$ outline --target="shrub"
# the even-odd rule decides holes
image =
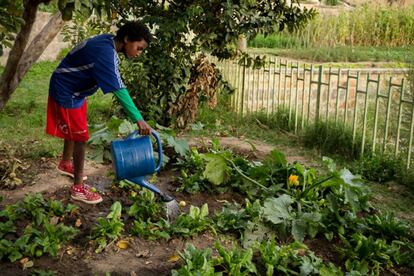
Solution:
[[[351,128],[335,122],[320,122],[307,126],[302,133],[302,139],[306,147],[321,149],[322,154],[337,154],[346,159],[354,159],[359,158],[361,151],[361,143],[362,139],[357,135],[354,142]],[[367,146],[364,148],[371,148]]]
[[[373,154],[369,155],[365,155],[360,158],[354,162],[352,167],[354,172],[361,175],[366,179],[370,181],[385,182],[398,178],[400,178],[401,174],[405,169],[404,164],[400,159],[395,157],[388,154],[380,155],[382,154]]]

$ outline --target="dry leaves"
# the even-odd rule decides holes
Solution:
[[[116,243],[118,244],[116,244],[119,249],[127,249],[129,246],[129,242],[125,240],[121,240]]]
[[[19,261],[23,269],[24,270],[28,268],[29,268],[33,267],[34,263],[34,262],[30,260],[30,259],[26,257],[27,258],[24,258]]]
[[[174,263],[180,260],[180,256],[178,255],[175,255],[171,256],[168,260],[169,263]]]
[[[189,88],[186,93],[180,96],[172,106],[168,112],[176,117],[176,123],[178,127],[183,128],[194,122],[197,115],[200,98],[207,98],[209,108],[214,108],[217,104],[217,90],[218,82],[215,65],[209,62],[206,56],[202,54],[195,61],[195,63],[192,69],[191,75],[189,83]]]

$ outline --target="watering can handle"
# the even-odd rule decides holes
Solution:
[[[163,159],[163,155],[162,150],[161,140],[158,133],[154,130],[151,130],[151,134],[155,137],[157,143],[158,153],[159,158],[158,161],[157,167],[155,168],[155,172],[159,172],[160,169],[162,164]],[[126,139],[130,139],[135,137],[135,136],[139,135],[139,131],[136,130],[127,136]]]
[[[162,149],[161,140],[158,133],[156,131],[152,130],[151,132],[152,134],[155,138],[157,143],[158,157],[158,164],[155,170],[157,172],[159,172],[160,169],[163,161],[163,154]]]

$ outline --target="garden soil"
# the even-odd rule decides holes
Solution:
[[[15,202],[24,197],[26,193],[41,192],[46,199],[58,199],[65,204],[70,203],[79,205],[79,211],[64,218],[65,224],[77,227],[80,231],[76,238],[70,243],[61,248],[56,258],[45,255],[33,260],[34,265],[31,269],[23,270],[19,262],[0,261],[0,275],[29,275],[35,270],[52,271],[57,275],[109,275],[158,275],[170,275],[172,269],[178,268],[181,264],[177,253],[185,248],[187,243],[191,243],[200,248],[213,247],[215,242],[220,239],[223,244],[230,246],[235,237],[215,235],[211,233],[205,233],[193,238],[174,238],[168,241],[148,241],[138,237],[124,236],[123,240],[128,242],[128,248],[120,249],[115,242],[110,244],[102,253],[95,253],[89,237],[98,217],[105,217],[108,213],[113,202],[119,201],[123,204],[131,204],[128,198],[127,192],[112,186],[112,166],[98,164],[88,161],[85,168],[88,179],[86,183],[93,184],[103,197],[104,201],[96,205],[89,205],[73,201],[69,195],[69,188],[72,180],[56,172],[57,159],[42,159],[37,163],[31,165],[28,171],[36,175],[29,176],[26,171],[25,187],[9,191],[1,190],[0,194],[4,199],[0,207]],[[207,202],[210,213],[221,210],[225,202],[233,202],[244,203],[244,198],[238,194],[227,193],[219,194],[202,193],[193,195],[184,194],[176,191],[176,182],[177,172],[167,168],[158,173],[156,185],[173,196],[179,201],[184,200],[188,205],[182,209],[187,213],[190,205],[200,206]],[[231,148],[236,152],[252,159],[260,160],[274,148],[269,145],[255,141],[247,141],[232,137],[220,138],[222,146]],[[317,255],[325,260],[339,265],[338,255],[334,253],[333,245],[321,240],[307,242],[309,248],[315,251]],[[295,150],[284,148],[278,149],[286,153],[289,163],[297,160],[306,165],[315,163],[309,158],[303,157],[299,149]],[[190,139],[190,145],[208,146],[210,140],[202,139]],[[123,221],[128,222],[126,214]],[[128,228],[127,222],[124,229]]]

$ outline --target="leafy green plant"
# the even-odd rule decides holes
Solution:
[[[176,235],[180,236],[189,237],[207,230],[211,230],[215,234],[215,230],[212,225],[211,220],[208,216],[209,213],[207,204],[203,204],[201,208],[195,206],[191,206],[188,214],[181,214],[175,221],[171,226],[170,231],[171,235]]]
[[[225,232],[242,231],[246,228],[249,221],[255,222],[256,221],[260,221],[261,217],[261,205],[259,200],[257,200],[252,203],[246,198],[245,208],[242,208],[240,204],[236,203],[232,204],[226,203],[221,212],[215,214],[213,219],[215,223],[215,228],[220,231]]]
[[[257,274],[257,270],[255,265],[252,260],[253,254],[253,248],[243,249],[233,244],[232,248],[228,250],[219,243],[216,243],[215,246],[219,255],[215,260],[215,264],[218,271],[223,273],[227,275],[244,275]]]
[[[139,219],[144,221],[148,219],[157,219],[161,217],[163,209],[160,202],[157,201],[154,193],[146,189],[142,189],[138,194],[134,193],[131,197],[134,203],[129,207],[128,211],[128,215],[134,218]]]
[[[322,259],[318,257],[303,244],[295,242],[287,245],[280,246],[276,245],[275,241],[268,242],[263,242],[256,245],[256,247],[260,254],[260,263],[265,266],[267,276],[275,275],[280,273],[286,275],[312,275],[319,274],[321,270],[328,272],[335,273],[334,275],[343,275],[340,269],[331,264],[329,266],[325,266]],[[325,274],[321,273],[321,275],[332,275],[328,273]]]
[[[397,178],[405,169],[404,163],[396,157],[389,155],[379,155],[374,154],[370,155],[365,155],[356,161],[354,163],[352,167],[353,171],[361,175],[366,179],[370,181],[386,182]]]
[[[142,237],[151,240],[155,240],[163,238],[164,239],[169,240],[171,236],[170,235],[168,231],[169,231],[170,226],[168,222],[166,220],[162,219],[158,220],[157,222],[153,222],[149,219],[146,220],[148,221],[141,220],[143,219],[137,219],[139,220],[135,220],[131,229],[132,233],[140,237]]]
[[[295,210],[291,205],[296,201],[290,196],[285,194],[276,198],[270,198],[265,201],[263,207],[263,217],[272,223],[281,227],[284,233],[291,233],[295,240],[302,243],[306,235],[309,235],[313,239],[319,231],[319,223],[321,219],[321,214],[316,212],[302,212],[299,210]]]
[[[0,223],[0,259],[7,258],[13,262],[25,256],[39,257],[46,253],[52,256],[56,256],[58,251],[62,244],[67,243],[75,237],[78,231],[76,229],[61,222],[66,214],[73,212],[77,207],[73,205],[69,204],[65,206],[60,202],[53,200],[46,201],[41,194],[29,194],[21,201],[15,204],[8,205],[6,208],[0,211],[0,217],[2,221]]]
[[[52,256],[56,256],[59,248],[62,243],[66,243],[74,238],[78,231],[74,228],[70,226],[66,226],[60,223],[55,225],[45,221],[43,225],[44,231],[39,230],[30,226],[27,226],[24,232],[23,238],[27,250],[30,251],[30,255],[40,257],[44,253],[48,253]],[[15,242],[17,246],[19,240]]]
[[[106,218],[99,217],[96,225],[92,231],[91,237],[97,245],[95,252],[99,253],[103,251],[108,244],[108,240],[114,241],[122,235],[123,229],[124,224],[121,218],[122,206],[120,202],[116,201],[112,205],[109,213]]]
[[[385,240],[377,239],[372,236],[366,236],[360,233],[353,233],[350,239],[347,239],[341,235],[340,236],[343,246],[337,248],[338,252],[346,259],[345,266],[348,271],[359,271],[362,273],[366,273],[373,272],[377,275],[386,268],[391,268],[393,263],[393,255],[398,253],[400,249],[396,243],[387,244]]]
[[[403,239],[410,240],[408,239],[413,238],[413,234],[411,229],[411,225],[407,222],[399,219],[392,214],[388,212],[384,214],[375,214],[368,216],[364,218],[366,225],[369,227],[367,232],[378,237],[385,239],[386,241],[390,241],[398,239],[402,240]]]
[[[196,248],[192,244],[188,244],[183,253],[179,253],[181,257],[185,262],[185,264],[179,270],[175,270],[175,269],[171,272],[173,276],[184,275],[203,275],[210,276],[215,275],[214,265],[212,261],[212,249],[208,248],[200,250]]]
[[[189,153],[185,158],[181,158],[177,160],[175,166],[180,168],[180,176],[179,180],[181,184],[179,188],[180,191],[185,191],[189,193],[194,193],[203,191],[208,189],[208,181],[205,179],[203,171],[204,171],[205,161],[203,158],[203,154],[199,153],[199,152],[196,148],[192,148]]]
[[[216,234],[216,231],[211,219],[208,216],[208,205],[204,204],[201,208],[195,206],[191,206],[189,212],[180,214],[174,222],[170,223],[163,218],[152,218],[150,217],[146,219],[140,218],[134,221],[132,228],[133,234],[145,237],[152,240],[161,238],[168,239],[172,236],[189,237],[193,236],[205,231],[209,230]]]

